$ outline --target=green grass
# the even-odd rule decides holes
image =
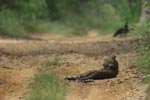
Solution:
[[[65,100],[65,93],[66,95],[65,86],[65,82],[64,84],[63,80],[59,79],[57,75],[56,74],[56,73],[49,71],[44,71],[37,73],[35,76],[34,83],[31,90],[28,94],[26,98],[26,100]]]
[[[144,83],[148,85],[149,86],[147,90],[147,98],[146,96],[147,99],[145,100],[150,100],[150,93],[149,95],[150,91],[150,55],[149,57],[150,53],[150,50],[149,52],[145,52],[137,59],[136,63],[141,70],[143,74],[143,77],[142,78]]]
[[[150,55],[149,57],[150,53],[150,28],[149,30],[150,25],[145,25],[147,26],[143,29],[146,29],[142,32],[144,33],[143,36],[145,38],[145,42],[143,46],[142,44],[141,48],[140,46],[138,50],[140,55],[138,59],[137,59],[135,63],[141,70],[143,74],[143,77],[142,78],[144,83],[148,85],[149,87],[147,90],[147,95],[146,100],[149,100],[150,98],[150,93],[149,95],[150,91]]]
[[[16,14],[8,10],[5,11],[1,12],[0,13],[0,35],[5,36],[16,37],[17,38],[22,37],[20,38],[27,37],[27,35],[23,26],[22,25],[21,20],[20,20],[14,15]]]
[[[25,21],[23,22],[23,26],[24,26],[27,32],[32,33],[38,33],[39,34],[47,32],[51,30],[50,26],[51,24],[49,20],[33,20],[29,21]]]
[[[146,36],[146,33],[145,35],[147,28],[146,29],[147,25],[148,24],[144,24],[144,25],[139,23],[139,24],[129,26],[130,30],[129,36],[136,36],[134,37],[141,36]]]
[[[32,86],[31,91],[30,90],[26,97],[26,100],[65,100],[66,90],[66,83],[61,79],[60,79],[56,73],[56,72],[51,71],[47,70],[47,67],[52,66],[56,66],[60,64],[60,63],[59,59],[55,57],[56,58],[49,60],[51,59],[48,59],[42,62],[41,66],[42,70],[38,73],[35,75],[34,82]]]
[[[44,60],[41,64],[42,67],[45,68],[52,66],[56,66],[60,65],[60,61],[59,58],[55,58],[53,59],[48,59]]]

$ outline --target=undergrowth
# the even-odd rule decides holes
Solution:
[[[66,95],[65,86],[65,82],[64,84],[63,80],[59,79],[57,75],[55,75],[57,74],[51,71],[43,71],[38,73],[35,76],[34,83],[31,90],[28,94],[26,98],[26,100],[65,100],[65,93]]]
[[[4,36],[17,37],[26,37],[27,35],[23,26],[22,25],[21,20],[20,20],[14,15],[16,14],[8,10],[3,10],[5,11],[0,12],[0,35]]]
[[[128,19],[129,22],[129,26],[133,26],[138,22],[140,15],[140,1],[131,1],[131,4],[129,8],[129,2],[126,0],[116,0],[116,2],[109,0],[61,0],[63,1],[57,0],[20,0],[22,1],[14,0],[1,0],[0,3],[0,35],[14,37],[25,37],[29,34],[26,33],[40,33],[38,34],[45,33],[49,33],[67,35],[79,36],[88,34],[89,31],[93,30],[99,33],[100,34],[104,33],[103,34],[115,32],[118,28],[123,27],[125,19]]]
[[[66,90],[66,84],[63,80],[59,78],[57,74],[53,71],[48,70],[47,67],[52,66],[52,65],[56,66],[61,63],[59,63],[59,59],[55,58],[52,60],[45,60],[41,65],[42,70],[35,75],[34,82],[32,86],[31,91],[30,90],[26,97],[26,100],[65,100]]]
[[[46,60],[42,62],[41,67],[45,67],[44,68],[52,66],[56,66],[60,65],[60,61],[59,58],[55,57],[57,58],[51,59],[46,59]]]
[[[149,57],[150,53],[150,24],[147,24],[146,30],[143,32],[145,33],[143,37],[144,37],[145,41],[144,45],[141,46],[141,48],[140,46],[138,50],[140,55],[138,59],[136,61],[137,66],[139,66],[139,67],[143,73],[143,82],[147,84],[149,87],[147,91],[147,95],[146,100],[149,100],[150,98],[150,93],[149,95],[150,87],[150,55]]]

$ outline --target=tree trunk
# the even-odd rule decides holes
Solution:
[[[150,22],[150,0],[142,0],[142,4],[141,9],[142,7],[141,12],[141,18],[140,19],[141,23],[143,23]]]

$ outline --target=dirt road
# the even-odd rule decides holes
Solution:
[[[48,58],[51,59],[55,58],[56,56],[60,59],[61,65],[57,67],[49,69],[56,71],[62,79],[66,76],[71,76],[88,71],[89,70],[98,69],[102,67],[103,61],[104,56],[107,56],[112,54],[116,54],[119,62],[119,74],[116,78],[96,81],[92,83],[86,83],[88,84],[73,82],[69,82],[68,91],[66,96],[66,100],[144,100],[146,87],[141,81],[140,77],[141,75],[140,71],[132,64],[134,60],[138,55],[135,50],[142,42],[140,39],[135,39],[131,38],[123,39],[118,38],[114,39],[109,36],[101,36],[97,37],[91,36],[84,37],[68,38],[60,36],[49,36],[47,39],[47,36],[43,36],[44,41],[32,40],[25,40],[3,39],[0,40],[0,100],[24,100],[25,95],[30,88],[34,75],[40,68],[41,63]]]

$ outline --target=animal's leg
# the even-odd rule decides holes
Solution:
[[[81,80],[94,79],[97,77],[99,72],[97,71],[93,71],[85,77],[79,79],[81,79]]]
[[[87,77],[96,72],[96,70],[91,70],[93,71],[89,71],[80,75],[80,76],[78,77],[82,79],[83,77],[83,79]]]

